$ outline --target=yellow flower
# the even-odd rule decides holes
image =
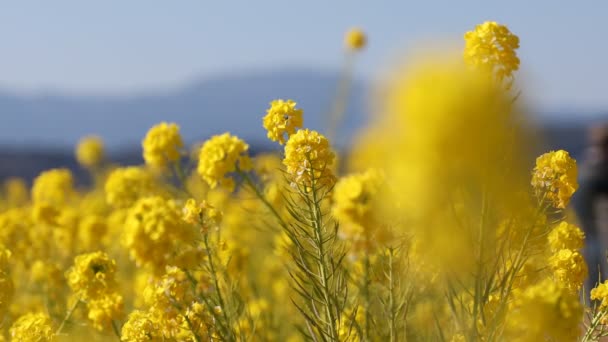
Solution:
[[[76,158],[80,165],[88,168],[92,168],[98,166],[103,162],[105,154],[103,141],[100,137],[96,136],[88,136],[81,139],[76,148],[75,155],[76,153]]]
[[[89,320],[93,323],[94,328],[100,331],[111,331],[112,327],[112,321],[121,319],[123,315],[123,311],[124,301],[122,296],[114,292],[113,292],[96,299],[91,300],[87,302]]]
[[[63,205],[70,199],[74,192],[73,185],[73,180],[72,173],[67,169],[52,169],[41,173],[34,181],[32,188],[32,200],[36,203],[46,203],[58,207]]]
[[[147,165],[158,169],[162,169],[166,167],[168,163],[179,161],[181,154],[181,150],[184,146],[179,130],[179,126],[174,123],[161,122],[161,123],[151,128],[147,133],[142,142],[143,153],[143,157]]]
[[[271,141],[277,141],[282,145],[286,142],[285,135],[288,139],[290,135],[294,134],[297,128],[301,128],[303,124],[303,110],[295,108],[296,102],[290,100],[284,101],[280,99],[279,100],[275,100],[270,103],[271,107],[267,110],[267,114],[263,119],[263,126],[268,131],[267,136]]]
[[[379,189],[382,179],[381,175],[377,170],[373,169],[361,174],[356,174],[342,178],[336,183],[333,194],[334,201],[332,211],[333,215],[341,222],[358,224],[364,226],[368,223],[372,212],[371,201]]]
[[[336,181],[331,169],[334,161],[335,155],[331,149],[327,138],[315,131],[305,129],[300,130],[289,138],[285,147],[285,155],[283,162],[291,179],[292,183],[303,186],[307,188],[314,186],[318,189],[324,186],[331,186]]]
[[[25,181],[22,178],[12,177],[5,180],[3,186],[6,198],[10,206],[19,206],[24,204],[28,201],[29,191]]]
[[[116,272],[116,264],[105,252],[92,252],[94,253],[83,254],[75,257],[74,264],[66,273],[68,284],[74,293],[81,299],[87,301],[101,298],[116,288],[115,274]]]
[[[515,35],[511,33],[507,27],[492,21],[489,21],[476,26],[474,30],[467,32],[464,36],[466,44],[464,52],[464,58],[466,63],[491,74],[501,83],[506,78],[509,82],[512,80],[514,71],[518,70],[520,61],[516,54],[515,50],[519,47],[519,38]]]
[[[365,47],[367,43],[367,39],[365,33],[361,29],[357,28],[353,28],[346,32],[344,43],[346,47],[350,50],[354,51],[359,50]]]
[[[512,304],[512,308],[508,311],[506,319],[506,340],[513,341],[543,341],[547,340],[556,341],[575,341],[579,333],[583,315],[583,309],[577,294],[548,279],[530,287],[521,292],[516,293]]]
[[[563,150],[547,152],[536,159],[536,165],[533,171],[533,175],[531,183],[539,195],[543,196],[557,208],[565,209],[571,197],[578,187],[577,178],[577,168],[576,161],[570,157],[569,153]]]
[[[601,307],[604,308],[608,307],[608,280],[603,283],[598,284],[596,287],[592,289],[590,293],[590,297],[592,300],[596,300],[601,301]]]
[[[145,311],[135,310],[129,314],[127,321],[123,326],[121,332],[121,340],[127,342],[132,342],[165,341],[159,330],[159,326],[150,313]]]
[[[198,173],[209,185],[213,189],[219,185],[231,191],[234,187],[234,180],[228,177],[228,174],[234,172],[238,169],[242,171],[247,171],[251,169],[251,161],[247,153],[249,146],[242,140],[228,133],[214,136],[205,142],[200,150],[199,156]]]
[[[111,172],[106,181],[105,186],[106,200],[110,205],[121,208],[128,208],[140,198],[152,194],[154,189],[154,180],[149,172],[140,167],[126,167],[119,168]]]
[[[180,307],[187,307],[193,300],[191,284],[185,273],[176,267],[167,267],[166,272],[159,281],[149,285],[144,291],[145,302],[150,308],[149,310],[155,322],[159,322],[159,326],[166,338],[176,337],[181,329],[185,322],[185,318]]]
[[[579,252],[568,249],[561,249],[549,258],[549,263],[554,273],[556,279],[561,285],[573,290],[578,291],[587,277],[588,271],[585,260]]]
[[[557,251],[563,249],[577,250],[584,247],[584,242],[585,236],[582,230],[577,226],[564,221],[562,221],[556,226],[551,231],[548,236],[549,245],[553,251]]]
[[[221,222],[223,214],[205,201],[198,204],[194,199],[188,199],[185,204],[182,211],[184,221],[188,223],[200,226],[202,232],[204,233],[208,232],[210,228],[217,227]]]
[[[36,342],[39,341],[51,341],[55,339],[51,320],[48,316],[42,313],[29,313],[20,317],[14,322],[9,331],[12,341]]]
[[[123,243],[128,249],[131,257],[139,266],[146,265],[152,266],[156,272],[162,272],[171,260],[175,245],[181,241],[190,241],[193,237],[194,229],[182,220],[178,206],[172,201],[168,201],[158,196],[139,199],[128,212],[124,227]]]

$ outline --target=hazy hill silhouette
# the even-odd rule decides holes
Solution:
[[[0,179],[10,176],[21,176],[30,179],[43,170],[54,167],[69,167],[78,171],[71,149],[81,136],[94,133],[103,137],[110,149],[112,159],[123,164],[141,163],[140,142],[149,127],[161,121],[171,121],[180,124],[182,133],[189,143],[203,140],[214,134],[229,131],[247,140],[255,150],[263,150],[272,146],[266,140],[261,121],[270,101],[277,98],[294,99],[305,112],[305,126],[314,129],[323,128],[338,85],[338,73],[301,69],[287,69],[278,71],[242,73],[208,79],[164,92],[156,91],[125,96],[91,96],[60,94],[17,95],[0,91]],[[580,157],[585,141],[585,130],[592,120],[562,112],[560,115],[541,115],[537,122],[539,136],[545,137],[546,145],[538,148],[538,152],[550,149],[563,148]],[[366,84],[361,81],[354,81],[339,142],[343,144],[359,128],[365,124],[368,107],[366,100],[368,92]]]
[[[52,145],[60,147],[72,146],[81,136],[92,133],[100,134],[112,149],[138,144],[149,127],[161,121],[170,121],[180,124],[183,136],[192,141],[204,139],[211,135],[228,131],[254,143],[265,141],[265,133],[260,123],[270,101],[277,98],[294,99],[305,112],[305,126],[318,130],[324,123],[324,117],[329,109],[336,90],[338,75],[334,73],[302,70],[285,70],[268,72],[255,72],[205,80],[172,90],[127,96],[75,96],[56,94],[20,96],[0,93],[0,145],[33,146],[45,146]],[[365,106],[363,102],[366,92],[364,85],[360,82],[354,82],[348,109],[347,135],[363,123]]]

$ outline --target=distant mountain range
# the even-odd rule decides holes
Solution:
[[[212,135],[228,131],[245,139],[257,150],[267,149],[271,146],[266,140],[261,121],[271,100],[279,98],[295,100],[304,111],[304,123],[307,128],[320,129],[325,126],[339,80],[337,73],[300,69],[286,69],[268,72],[261,71],[208,79],[164,92],[157,91],[121,96],[90,96],[53,93],[30,95],[20,95],[0,91],[0,179],[10,176],[20,175],[30,179],[43,169],[63,166],[77,169],[72,153],[73,146],[84,134],[97,134],[104,138],[112,154],[112,159],[124,163],[141,163],[140,142],[150,126],[162,121],[177,122],[181,127],[181,133],[189,143],[203,140]],[[585,144],[585,129],[593,121],[598,121],[598,116],[584,116],[562,113],[553,115],[545,114],[537,117],[539,135],[546,137],[546,145],[541,149],[564,148],[579,156]],[[338,142],[342,147],[367,120],[367,103],[368,89],[366,82],[355,80],[352,86],[343,126],[338,137]],[[604,115],[601,119],[608,120],[608,115]]]
[[[331,107],[338,81],[338,74],[303,70],[286,70],[280,71],[250,73],[206,80],[164,92],[155,92],[126,96],[83,96],[54,94],[42,95],[14,95],[0,92],[0,145],[29,146],[48,146],[65,147],[74,145],[81,136],[92,133],[102,136],[111,149],[139,144],[149,127],[161,121],[169,121],[178,123],[185,138],[190,141],[203,140],[211,135],[229,131],[253,143],[265,141],[265,134],[261,121],[272,99],[294,99],[305,112],[305,126],[317,130],[325,124],[325,115]],[[363,124],[365,107],[364,99],[367,92],[362,82],[354,81],[349,104],[344,137]]]

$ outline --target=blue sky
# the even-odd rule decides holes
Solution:
[[[608,19],[608,0],[571,1],[368,1],[193,1],[117,0],[93,1],[71,0],[35,1],[4,1],[0,5],[0,88],[16,92],[55,91],[85,93],[128,93],[179,86],[191,80],[248,70],[295,66],[330,70],[339,68],[342,58],[342,35],[351,26],[363,27],[369,35],[370,46],[359,58],[357,68],[360,77],[372,79],[398,52],[414,49],[430,39],[462,44],[462,34],[484,20],[495,20],[508,25],[521,39],[522,70],[518,77],[525,80],[525,90],[534,105],[544,110],[563,109],[590,111],[608,109]]]

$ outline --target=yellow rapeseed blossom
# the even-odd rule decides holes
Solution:
[[[154,318],[154,321],[159,323],[160,328],[166,338],[176,337],[184,327],[185,317],[181,312],[180,307],[189,305],[193,300],[191,292],[191,284],[185,273],[176,267],[168,267],[165,273],[160,280],[150,285],[145,289],[144,294],[145,302],[150,308],[150,312]]]
[[[47,203],[57,207],[64,205],[71,197],[74,193],[73,184],[73,177],[71,172],[67,169],[51,169],[53,170],[44,171],[34,180],[32,188],[32,200],[36,203]]]
[[[513,72],[518,70],[520,62],[515,50],[519,48],[519,38],[509,31],[507,27],[492,21],[488,21],[476,26],[474,30],[467,32],[464,36],[466,44],[464,52],[464,58],[466,63],[486,72],[491,73],[500,83],[505,79],[510,82],[513,77]]]
[[[89,168],[93,168],[100,165],[103,161],[105,157],[105,153],[103,141],[100,137],[96,136],[88,136],[81,139],[78,144],[75,152],[76,158],[79,164],[85,167]]]
[[[28,189],[26,182],[21,178],[15,177],[11,177],[4,181],[3,186],[4,194],[9,205],[14,206],[19,206],[25,204],[27,201],[29,196]]]
[[[51,320],[48,316],[42,313],[29,313],[20,317],[14,322],[9,331],[12,341],[34,342],[39,341],[51,341],[55,339],[54,331]]]
[[[285,147],[285,155],[283,162],[290,177],[293,184],[303,186],[307,188],[313,186],[313,181],[315,187],[320,188],[324,186],[331,186],[335,181],[335,177],[331,170],[335,156],[334,152],[331,150],[328,139],[320,133],[306,129],[302,129],[290,137]]]
[[[584,281],[587,277],[588,271],[586,263],[583,257],[579,252],[568,249],[561,249],[549,258],[549,263],[554,273],[556,279],[561,285],[573,290],[578,291],[582,286]]]
[[[608,280],[603,283],[598,284],[596,287],[591,290],[590,294],[590,298],[593,300],[597,300],[601,302],[601,307],[605,309],[606,308],[608,307]]]
[[[576,161],[571,157],[567,151],[562,150],[547,152],[536,159],[536,165],[533,171],[532,185],[540,196],[545,196],[545,198],[557,208],[564,209],[567,205],[571,197],[578,187],[577,178],[577,168]]]
[[[128,208],[140,198],[151,195],[154,191],[154,180],[150,172],[140,167],[126,167],[116,169],[110,173],[105,184],[105,190],[107,203],[113,206],[121,208]]]
[[[209,185],[213,189],[219,185],[229,190],[234,189],[234,180],[227,175],[234,172],[238,169],[242,171],[247,171],[251,169],[251,161],[247,153],[249,146],[241,139],[228,133],[214,136],[208,140],[202,145],[199,155],[198,173]]]
[[[578,335],[583,312],[583,308],[579,301],[577,294],[547,279],[516,294],[511,307],[507,314],[506,333],[509,341],[528,341],[532,342],[549,340],[554,341],[575,341]]]
[[[346,34],[344,40],[345,45],[347,49],[354,51],[359,50],[365,47],[367,43],[367,38],[365,34],[361,29],[357,28],[351,28]]]
[[[124,227],[123,244],[128,248],[130,256],[140,266],[150,265],[157,272],[164,271],[166,265],[170,262],[175,244],[181,241],[191,241],[194,231],[191,226],[182,220],[180,208],[172,201],[157,196],[144,198],[136,202],[128,212]]]
[[[89,311],[87,316],[92,323],[94,328],[100,331],[111,331],[113,322],[115,320],[117,321],[121,319],[123,315],[124,303],[123,297],[115,292],[111,292],[99,298],[88,301],[87,306]]]
[[[78,298],[86,301],[101,298],[109,292],[113,291],[116,287],[115,275],[116,271],[116,264],[105,252],[92,252],[94,253],[83,254],[75,257],[74,266],[69,269],[66,273],[66,277],[69,285]]]
[[[146,342],[150,341],[154,342],[156,341],[160,342],[165,340],[160,332],[158,323],[154,321],[152,315],[148,311],[135,310],[129,314],[128,318],[121,331],[121,341],[130,342]]]
[[[582,230],[577,226],[569,223],[565,221],[562,221],[552,229],[548,236],[548,240],[550,247],[553,251],[558,251],[562,249],[578,250],[583,248],[584,244],[585,236]]]
[[[279,99],[271,102],[270,107],[263,119],[263,126],[268,131],[267,136],[271,141],[277,141],[282,145],[286,142],[286,138],[295,133],[297,129],[302,127],[303,123],[303,110],[296,108],[296,102],[289,100],[286,101]]]
[[[332,214],[340,221],[346,223],[351,223],[366,226],[371,221],[372,209],[371,202],[378,191],[383,180],[381,175],[378,170],[372,169],[364,173],[351,175],[340,179],[336,184],[334,188]]]
[[[154,168],[162,169],[166,167],[168,163],[179,161],[181,156],[181,151],[184,146],[179,130],[179,126],[174,123],[162,122],[150,128],[142,142],[143,156],[146,164]]]
[[[184,221],[188,223],[197,225],[204,234],[212,228],[218,227],[222,220],[222,212],[218,210],[205,201],[198,203],[193,199],[188,199],[185,204],[182,211]]]

